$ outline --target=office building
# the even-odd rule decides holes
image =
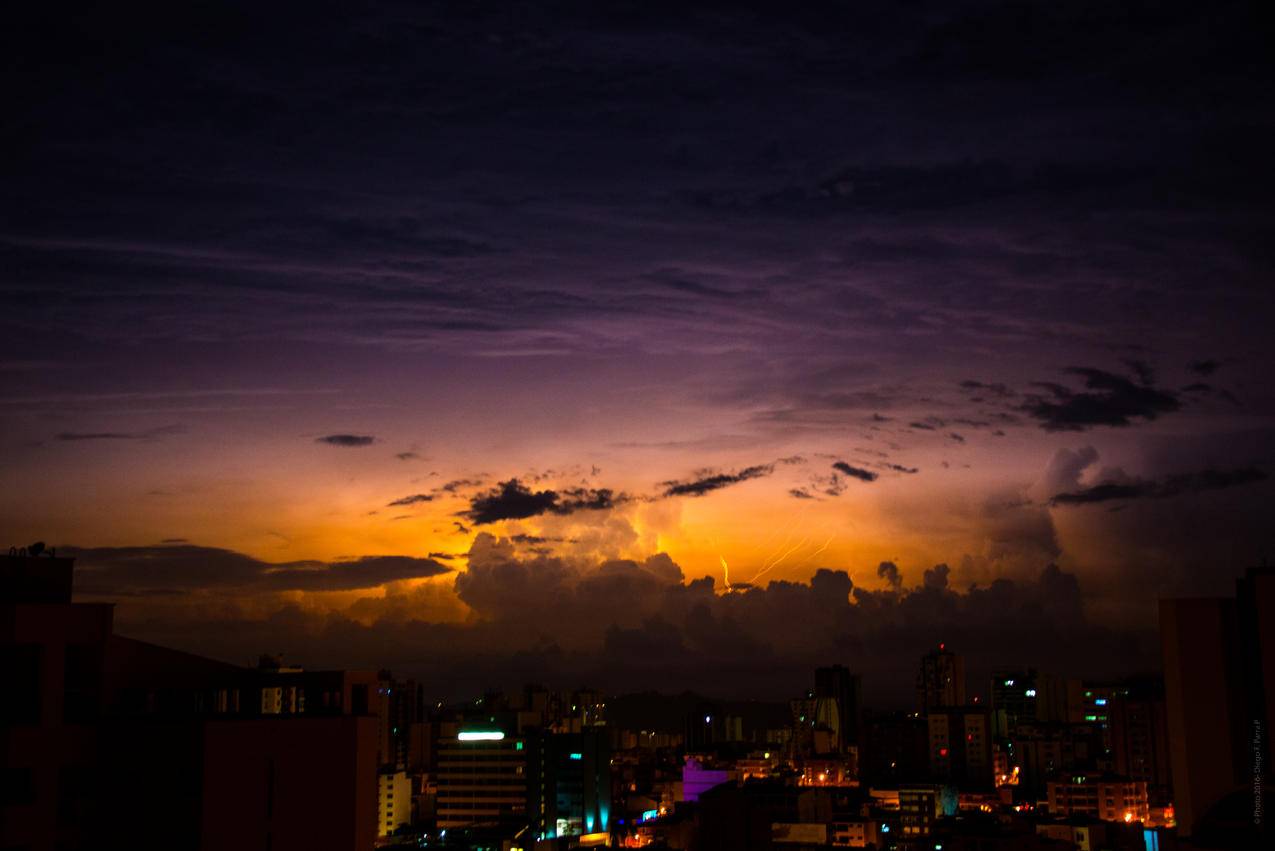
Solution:
[[[528,787],[526,739],[490,726],[464,725],[452,737],[440,737],[437,746],[437,783],[436,824],[441,829],[476,827],[504,827],[527,824]]]

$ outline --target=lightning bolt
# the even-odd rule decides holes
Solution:
[[[836,535],[831,535],[824,544],[805,559],[800,564],[804,565],[815,559],[820,554],[826,550],[834,539]]]
[[[731,587],[729,577],[729,569],[726,560],[719,554],[719,560],[723,569],[725,589],[730,592]]]
[[[759,578],[767,573],[776,566],[784,561],[787,557],[807,544],[809,540],[808,536],[778,557],[764,566],[749,582],[754,583]]]

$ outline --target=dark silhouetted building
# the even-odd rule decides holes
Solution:
[[[840,746],[842,752],[859,747],[862,743],[861,679],[859,675],[852,673],[844,666],[835,665],[816,669],[815,676],[815,698],[835,699],[837,707]]]
[[[211,720],[204,724],[202,825],[200,847],[203,851],[237,851],[251,847],[277,851],[328,848],[366,849],[372,846],[376,830],[377,806],[375,717],[335,715],[282,719],[275,718]]]
[[[376,723],[368,712],[368,686],[375,676],[332,672],[308,673],[278,665],[252,670],[113,635],[111,605],[71,603],[72,560],[28,552],[0,558],[0,661],[12,687],[3,705],[4,800],[0,803],[0,847],[47,851],[78,848],[131,849],[161,847],[175,851],[265,848],[275,851],[321,847],[366,851],[373,846],[376,827]]]
[[[1116,774],[1145,782],[1152,805],[1162,807],[1172,802],[1172,782],[1169,749],[1167,715],[1162,681],[1157,679],[1131,680],[1127,687],[1111,704],[1110,723],[1111,761]]]
[[[1201,598],[1161,600],[1160,625],[1165,677],[1165,698],[1175,811],[1181,835],[1209,843],[1220,833],[1242,844],[1253,829],[1254,784],[1270,784],[1270,701],[1275,661],[1275,568],[1255,568],[1238,581],[1236,599]]]
[[[529,736],[526,745],[528,756],[528,812],[533,833],[539,837],[556,838],[607,833],[611,828],[611,782],[609,736],[606,727],[591,726],[578,733],[540,733]]]
[[[925,718],[913,713],[893,713],[871,717],[865,724],[865,738],[860,761],[860,771],[863,782],[871,784],[890,785],[919,780],[928,776],[929,752],[928,726]]]
[[[933,779],[953,783],[968,789],[985,789],[993,786],[993,773],[991,712],[985,707],[971,706],[932,710],[927,717],[929,744],[930,775]]]
[[[939,647],[923,656],[917,678],[916,689],[918,711],[924,714],[933,709],[964,705],[966,698],[965,668],[963,658],[955,653],[947,650],[943,643]]]

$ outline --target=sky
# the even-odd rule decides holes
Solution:
[[[5,32],[7,99],[0,222],[0,540],[19,546],[41,539],[76,558],[79,599],[115,601],[118,631],[238,662],[278,650],[309,667],[388,667],[432,681],[440,694],[534,679],[780,697],[825,661],[855,666],[884,700],[905,699],[917,656],[940,639],[967,652],[974,670],[1015,663],[1097,675],[1155,667],[1158,597],[1226,593],[1240,571],[1270,556],[1275,440],[1272,129],[1269,11],[1250,3],[967,2],[753,3],[129,4],[72,14],[27,8]]]

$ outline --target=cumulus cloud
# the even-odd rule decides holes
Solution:
[[[364,435],[342,433],[323,436],[316,438],[315,442],[338,447],[352,448],[372,445],[375,441],[375,437],[370,435]]]
[[[165,558],[153,548],[77,551],[85,566],[82,585],[101,587],[107,579],[139,590],[169,585],[174,574],[185,573],[187,588],[328,589],[362,587],[371,575],[385,581],[428,573],[440,581],[360,598],[348,608],[323,612],[281,602],[254,616],[228,609],[204,615],[189,607],[166,614],[150,596],[123,603],[125,633],[227,658],[246,658],[286,634],[289,654],[331,666],[389,666],[404,675],[430,676],[458,689],[517,684],[525,678],[592,682],[607,688],[697,688],[724,695],[773,697],[802,687],[813,666],[843,660],[864,673],[871,694],[879,700],[908,700],[911,683],[897,672],[912,669],[917,656],[939,639],[961,649],[974,672],[1019,660],[1040,665],[1070,665],[1101,646],[1113,668],[1142,661],[1143,636],[1112,631],[1086,618],[1078,578],[1050,564],[1025,578],[955,589],[946,563],[924,570],[920,586],[906,589],[898,565],[884,561],[875,571],[890,587],[878,592],[857,587],[845,569],[818,568],[804,581],[776,580],[762,586],[719,588],[710,576],[687,582],[681,567],[664,552],[637,559],[593,559],[519,550],[513,541],[479,532],[467,555],[469,567],[449,580],[435,560],[377,557],[334,563],[268,565],[225,550]],[[174,606],[192,597],[171,597]]]
[[[1071,490],[1079,487],[1082,474],[1099,460],[1099,453],[1092,445],[1073,450],[1065,448],[1057,450],[1047,467],[1041,481],[1041,488],[1045,498],[1066,490]]]

